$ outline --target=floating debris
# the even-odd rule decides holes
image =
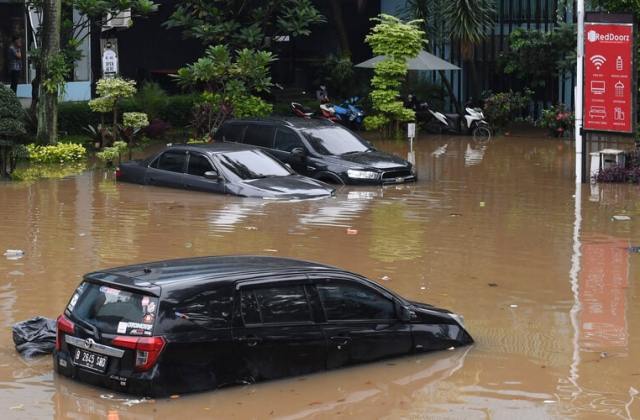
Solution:
[[[382,277],[381,280],[384,281],[388,281],[392,279],[388,276],[386,275]]]
[[[346,232],[348,236],[349,235],[356,235],[358,234],[358,230],[357,229],[347,228]]]
[[[628,251],[632,253],[640,253],[640,246],[633,246],[628,248]]]
[[[488,283],[488,286],[491,287],[498,287],[498,284],[496,283]]]
[[[22,258],[25,254],[23,250],[15,249],[7,249],[3,255],[9,260],[16,260]]]
[[[516,308],[519,306],[516,304],[512,304],[511,303],[510,308]]]
[[[479,203],[480,207],[485,207],[486,203],[483,201],[482,201]]]
[[[631,220],[631,217],[626,215],[614,215],[612,218],[612,220],[617,221],[627,221]]]

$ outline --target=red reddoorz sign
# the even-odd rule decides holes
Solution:
[[[584,28],[585,39],[584,50],[584,117],[583,126],[585,130],[632,133],[634,128],[634,99],[633,90],[635,85],[633,56],[634,36],[634,25],[629,23],[601,23],[587,22]]]

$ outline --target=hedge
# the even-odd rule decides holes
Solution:
[[[64,102],[59,104],[58,125],[60,133],[73,135],[82,134],[86,134],[84,127],[91,125],[97,125],[100,121],[100,115],[91,111],[87,102]],[[168,97],[167,104],[165,108],[160,111],[160,118],[177,128],[187,126],[190,122],[194,103],[197,99],[197,95],[177,95]],[[119,110],[120,116],[124,112],[144,112],[134,99],[122,100]],[[105,116],[105,123],[111,123],[111,116]]]

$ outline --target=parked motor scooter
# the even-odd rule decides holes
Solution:
[[[470,103],[465,104],[465,112],[462,118],[458,113],[446,114],[433,110],[427,102],[419,103],[416,115],[426,121],[425,127],[426,131],[435,134],[445,133],[460,134],[468,134],[473,135],[474,139],[480,141],[486,141],[490,139],[492,135],[492,131],[481,109],[472,107]]]
[[[348,99],[341,104],[333,107],[336,115],[341,123],[353,129],[360,129],[364,119],[364,111],[358,104],[360,98],[355,96]]]

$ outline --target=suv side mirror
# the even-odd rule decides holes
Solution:
[[[297,147],[291,150],[291,152],[292,157],[294,157],[297,159],[302,160],[306,157],[306,152],[304,148],[300,147]]]
[[[412,319],[413,313],[410,308],[399,303],[397,304],[398,312],[398,316],[400,320],[404,322],[408,322]]]
[[[205,178],[211,180],[218,181],[222,180],[222,179],[218,173],[214,171],[207,171],[203,174]]]

